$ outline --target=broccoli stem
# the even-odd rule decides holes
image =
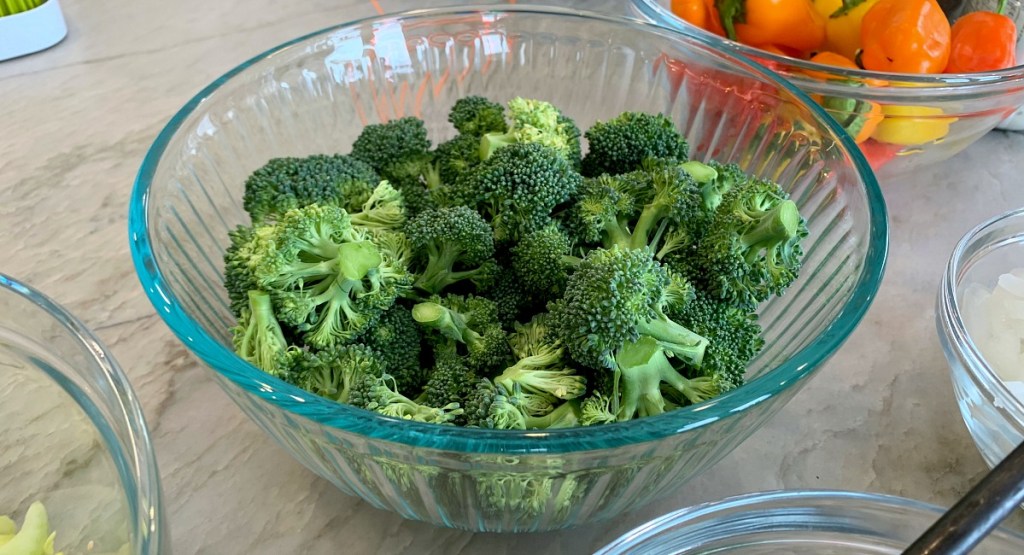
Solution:
[[[564,403],[548,414],[540,417],[527,416],[525,425],[526,429],[546,429],[565,428],[578,426],[581,413],[580,406],[576,400],[572,400]]]
[[[379,267],[382,262],[382,258],[376,246],[371,241],[359,241],[340,244],[337,248],[337,261],[340,275],[350,280],[358,281],[363,279],[371,269]]]
[[[779,203],[762,216],[755,225],[741,236],[741,243],[751,251],[750,256],[756,256],[761,247],[767,248],[794,238],[798,234],[801,218],[797,206],[791,199]]]
[[[427,251],[428,259],[426,268],[416,281],[415,286],[432,294],[440,292],[443,288],[459,280],[452,275],[452,267],[462,254],[463,250],[446,242],[439,249],[433,242],[427,245]]]
[[[607,238],[606,247],[618,246],[621,248],[630,248],[631,240],[630,234],[622,222],[614,219],[609,219],[604,226],[604,231]]]
[[[665,349],[674,355],[680,357],[689,364],[697,367],[701,365],[706,348],[709,343],[708,339],[675,322],[659,312],[658,317],[640,324],[637,329],[640,334],[654,339]]]
[[[694,403],[702,402],[715,396],[717,391],[710,378],[687,379],[676,370],[667,356],[662,344],[650,337],[643,337],[638,341],[625,344],[616,354],[616,362],[621,375],[622,387],[621,400],[617,415],[619,421],[629,420],[637,416],[643,417],[664,413],[670,406],[661,393],[660,384],[664,382]]]
[[[411,312],[415,321],[429,328],[436,330],[446,337],[455,341],[464,342],[466,333],[468,329],[464,318],[441,305],[433,302],[424,302],[415,305]]]
[[[650,233],[668,214],[668,206],[662,203],[656,201],[645,206],[632,232],[629,242],[629,248],[640,249],[647,247],[649,244],[648,240]]]
[[[712,167],[697,161],[690,160],[679,165],[685,171],[699,184],[706,184],[714,181],[718,176],[718,172]]]
[[[237,352],[263,371],[274,375],[277,369],[277,356],[288,344],[273,309],[270,296],[265,292],[254,290],[248,292],[250,313],[249,320]]]
[[[499,148],[516,143],[514,137],[511,133],[501,133],[493,132],[485,134],[481,138],[480,148],[479,152],[480,160],[486,160]]]

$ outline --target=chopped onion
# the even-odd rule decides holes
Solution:
[[[1024,403],[1024,267],[999,276],[995,289],[990,290],[980,284],[972,283],[965,286],[962,298],[962,316],[969,335],[983,356],[1016,397]]]

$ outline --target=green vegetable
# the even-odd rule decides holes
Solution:
[[[798,276],[808,227],[780,185],[745,173],[738,165],[688,159],[688,143],[666,116],[626,111],[587,130],[589,153],[581,158],[579,127],[557,107],[539,99],[515,98],[506,107],[480,96],[458,99],[447,115],[454,135],[432,149],[423,121],[409,117],[364,127],[348,154],[273,159],[247,179],[244,203],[254,223],[231,230],[224,258],[224,285],[234,314],[233,343],[239,355],[261,370],[324,398],[397,418],[433,424],[524,430],[598,425],[656,415],[705,401],[743,385],[747,367],[765,344],[756,314],[757,304],[783,292]],[[559,475],[564,491],[549,492],[555,478],[497,473],[476,478],[495,508],[509,500],[497,498],[515,490],[525,497],[516,510],[533,512],[554,496],[560,511],[575,498],[577,482]],[[405,466],[387,471],[415,486]]]
[[[13,521],[8,517],[0,517],[0,532],[8,531],[12,534],[0,533],[0,555],[53,555],[55,533],[50,532],[48,516],[44,506],[41,502],[37,501],[31,504],[25,516],[21,529],[15,533]]]

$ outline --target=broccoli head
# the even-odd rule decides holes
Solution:
[[[571,255],[572,247],[569,237],[555,222],[525,235],[510,249],[512,269],[524,289],[534,296],[546,301],[558,296],[563,292],[568,275],[579,262],[579,258]]]
[[[249,291],[259,289],[254,272],[254,264],[256,260],[254,248],[259,244],[261,239],[273,231],[273,226],[239,226],[228,232],[230,243],[224,254],[224,285],[227,291],[231,310],[237,317],[241,317],[242,311],[248,307],[250,302]]]
[[[466,358],[466,362],[470,369],[481,374],[486,375],[506,367],[512,361],[507,335],[499,323],[496,304],[486,298],[474,296],[448,295],[442,298],[435,296],[429,301],[416,304],[412,310],[413,318],[420,324],[455,345]],[[434,341],[442,346],[440,350],[444,350],[445,345],[444,341]]]
[[[685,279],[667,269],[654,259],[649,249],[595,249],[586,256],[569,278],[564,296],[549,305],[550,313],[549,324],[574,359],[584,365],[617,369],[616,352],[628,343],[634,343],[644,337],[650,337],[674,356],[695,367],[700,366],[708,340],[666,316],[666,311],[683,306],[694,297],[693,289]]]
[[[364,230],[353,226],[345,210],[331,206],[310,205],[289,211],[254,248],[256,282],[272,295],[279,318],[302,333],[307,344],[317,349],[350,342],[363,333],[412,283],[406,267],[408,245],[400,234],[383,233],[371,235]]]
[[[280,366],[285,371],[288,381],[305,390],[325,398],[349,404],[352,391],[366,378],[378,379],[384,372],[384,364],[378,352],[364,345],[358,344],[342,345],[319,351],[294,347],[287,349],[281,358]]]
[[[552,221],[551,215],[556,206],[569,200],[575,193],[582,179],[563,158],[550,148],[535,143],[512,144],[501,149],[470,172],[462,174],[451,190],[453,201],[476,209],[491,222],[497,241],[515,240],[527,233],[542,228]]]
[[[370,165],[354,157],[343,155],[317,155],[303,157],[273,158],[246,178],[243,199],[243,207],[256,225],[275,220],[289,210],[313,204],[328,204],[354,210],[367,199],[380,178]]]
[[[431,146],[424,123],[420,118],[407,116],[379,124],[372,124],[365,126],[352,145],[351,156],[363,161],[379,172],[398,161],[410,159],[425,155]]]
[[[464,206],[426,210],[409,222],[406,228],[406,234],[413,249],[426,257],[425,266],[416,279],[415,286],[431,294],[436,294],[446,287],[463,280],[471,279],[489,269],[484,265],[494,254],[493,234],[489,225],[476,211]]]
[[[378,353],[388,374],[394,378],[399,391],[407,393],[420,391],[427,381],[427,371],[421,363],[422,339],[420,328],[413,319],[410,310],[401,304],[396,303],[382,314],[376,322],[359,340]]]
[[[365,377],[353,390],[349,403],[354,406],[379,413],[390,417],[427,423],[447,425],[452,425],[455,421],[465,411],[456,403],[449,404],[439,407],[432,407],[409,398],[397,391],[394,378],[389,375],[385,374],[377,378]]]
[[[448,120],[460,134],[472,136],[477,138],[475,142],[477,147],[479,146],[479,137],[487,133],[504,133],[508,130],[504,115],[504,107],[484,97],[471,95],[458,99],[453,105],[448,116]]]
[[[645,336],[634,342],[628,342],[616,352],[616,370],[619,381],[619,397],[612,398],[611,407],[619,421],[660,414],[676,407],[666,400],[662,392],[663,383],[673,393],[694,404],[703,402],[721,394],[714,380],[708,377],[686,378],[672,361],[672,353],[651,336]]]
[[[506,369],[493,381],[511,391],[517,385],[522,391],[524,397],[539,396],[549,404],[559,400],[571,400],[583,395],[586,390],[586,380],[575,372],[564,355],[564,349],[560,341],[549,328],[546,313],[535,317],[526,324],[516,324],[515,332],[510,336],[509,343],[517,359],[516,363]],[[539,410],[527,408],[527,414],[531,416],[542,416],[551,411],[543,404]]]
[[[581,414],[580,404],[576,401],[568,401],[544,412],[543,416],[531,416],[527,407],[528,403],[519,385],[515,383],[511,389],[487,379],[481,379],[467,400],[465,414],[468,427],[515,430],[550,429],[571,427],[579,425]]]
[[[579,129],[571,119],[565,116],[551,103],[539,100],[517,97],[509,101],[508,106],[512,124],[506,132],[491,132],[483,135],[480,142],[480,159],[486,160],[503,147],[513,144],[531,143],[543,145],[552,149],[575,169],[579,168],[580,158]]]
[[[374,231],[384,230],[389,231],[398,231],[405,222],[405,208],[403,195],[387,181],[381,181],[373,190],[371,194],[362,205],[360,211],[350,213],[351,225],[364,228]]]
[[[434,190],[436,199],[439,204],[446,205],[449,201],[445,186],[452,186],[462,174],[468,172],[480,164],[479,146],[480,142],[478,137],[466,134],[461,134],[438,145],[434,152],[434,162],[440,187]]]
[[[406,218],[410,218],[429,208],[437,207],[434,192],[441,187],[441,181],[433,152],[421,155],[412,157],[394,162],[380,172],[382,179],[386,180],[401,193],[404,202]]]
[[[424,390],[424,401],[427,405],[437,407],[444,406],[454,403],[464,406],[466,398],[472,390],[477,380],[475,373],[468,367],[462,359],[453,352],[439,354]]]
[[[602,174],[618,175],[639,169],[643,161],[650,158],[671,159],[682,162],[687,160],[689,148],[686,141],[669,118],[661,114],[650,114],[639,112],[625,112],[606,122],[597,122],[583,134],[588,141],[589,149],[587,155],[582,159],[581,174],[590,177],[596,177]]]

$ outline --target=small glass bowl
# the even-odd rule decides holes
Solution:
[[[972,437],[987,464],[992,468],[1024,440],[1024,404],[1013,395],[1009,388],[985,358],[970,336],[963,313],[965,292],[970,284],[979,284],[989,290],[994,287],[1000,275],[1016,268],[1024,268],[1024,209],[1017,209],[984,222],[965,234],[953,250],[942,279],[937,299],[936,322],[939,338],[950,368],[954,390],[961,414]]]
[[[1024,65],[987,73],[957,74],[905,74],[846,69],[783,56],[730,40],[690,24],[672,12],[669,0],[632,0],[634,13],[646,20],[710,40],[724,50],[749,57],[779,73],[812,97],[842,99],[841,103],[830,103],[829,113],[839,121],[853,121],[866,106],[871,106],[883,123],[868,137],[859,138],[861,148],[882,182],[931,166],[952,157],[985,135],[1024,103]]]
[[[660,517],[633,529],[599,550],[595,555],[685,555],[708,554],[767,555],[771,554],[804,555],[897,555],[921,535],[944,511],[939,507],[908,499],[886,495],[837,491],[792,490],[748,494],[679,510]],[[1024,552],[1024,536],[1000,527],[980,543],[972,553],[976,555],[1017,555]]]
[[[33,288],[0,273],[0,515],[8,515],[20,526],[30,504],[40,500],[48,513],[50,529],[56,533],[55,548],[69,555],[152,555],[169,552],[157,467],[142,411],[128,380],[104,346],[75,317]]]

